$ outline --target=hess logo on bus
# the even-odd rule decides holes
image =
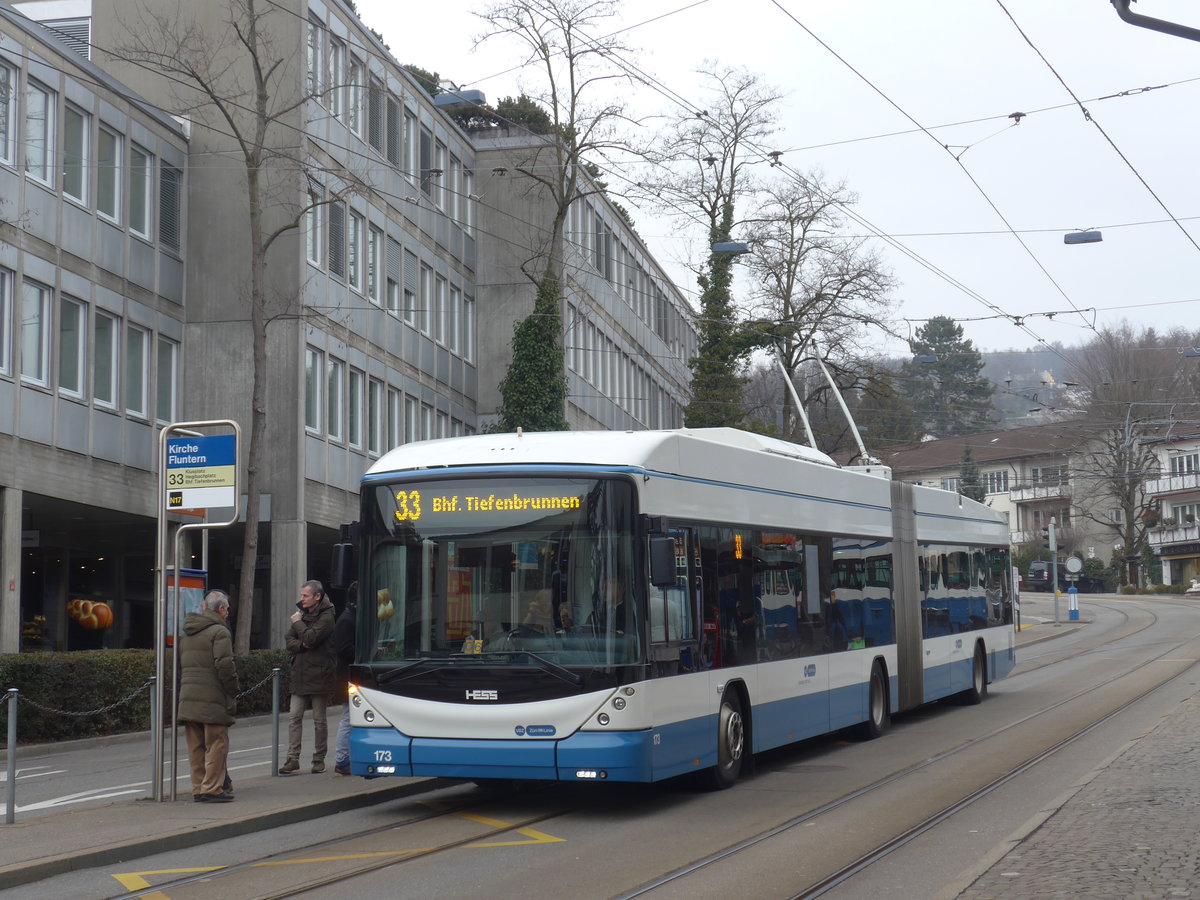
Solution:
[[[498,700],[498,690],[466,690],[465,695],[467,700]]]

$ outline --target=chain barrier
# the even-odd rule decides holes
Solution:
[[[235,700],[240,700],[267,684],[274,676],[274,672],[270,672],[259,682],[252,687],[248,688],[236,695]]]
[[[110,711],[131,701],[140,694],[148,690],[154,684],[154,679],[149,679],[127,696],[103,707],[86,711],[73,711],[58,709],[38,702],[18,692],[18,700],[44,712],[71,717],[83,717],[102,714]]]

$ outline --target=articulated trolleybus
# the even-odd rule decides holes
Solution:
[[[475,436],[413,443],[389,452],[363,476],[361,521],[347,531],[356,536],[359,610],[351,703],[351,771],[358,776],[421,775],[475,779],[650,782],[699,771],[716,788],[732,785],[753,753],[847,727],[870,739],[886,729],[890,715],[949,695],[979,703],[990,680],[1009,674],[1015,660],[1007,523],[995,511],[950,492],[891,481],[885,467],[843,468],[819,451],[731,429],[544,433]]]

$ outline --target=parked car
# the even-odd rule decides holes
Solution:
[[[1021,586],[1022,590],[1029,591],[1049,592],[1051,589],[1052,565],[1050,561],[1039,560],[1031,562]],[[1080,574],[1074,583],[1081,593],[1102,592],[1106,589],[1103,579],[1094,578],[1086,574]],[[1065,592],[1071,584],[1064,562],[1060,560],[1058,564],[1058,588]]]

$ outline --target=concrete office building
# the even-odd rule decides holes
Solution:
[[[300,582],[325,577],[338,525],[357,518],[357,481],[373,459],[400,442],[470,433],[487,425],[510,354],[511,323],[532,300],[532,288],[506,288],[515,221],[538,215],[489,180],[504,147],[481,149],[440,109],[342,0],[292,0],[259,9],[277,60],[275,97],[295,104],[268,132],[276,156],[263,168],[272,190],[264,214],[266,230],[287,227],[267,256],[268,347],[267,434],[251,647],[279,645]],[[127,574],[107,588],[60,584],[52,602],[62,606],[68,594],[113,600],[119,625],[88,637],[95,646],[150,646],[149,626],[129,631],[127,604],[151,601],[158,423],[230,418],[250,427],[249,235],[244,166],[227,123],[191,98],[181,85],[116,52],[152,35],[147,10],[190,21],[218,55],[230,51],[227,3],[181,5],[177,0],[26,0],[23,11],[52,23],[98,66],[156,104],[160,112],[144,114],[162,133],[157,144],[139,132],[122,144],[127,176],[143,171],[181,173],[179,253],[158,248],[155,285],[172,317],[136,323],[134,345],[145,330],[147,372],[175,378],[170,408],[149,385],[146,402],[156,417],[103,410],[123,423],[121,453],[109,469],[93,456],[55,464],[43,483],[9,462],[3,467],[5,587],[22,534],[39,530],[28,516],[20,529],[13,524],[41,491],[66,522],[83,518],[118,544]],[[689,351],[695,340],[686,305],[608,201],[592,197],[573,220],[574,272],[564,313],[571,394],[567,412],[572,428],[629,428],[680,425]],[[207,559],[210,585],[235,590],[242,564],[240,527],[212,534]],[[91,552],[95,536],[72,532],[60,540],[75,553]],[[126,267],[145,266],[136,232],[127,236]],[[112,487],[137,478],[137,500],[116,501]],[[39,432],[24,439],[38,455],[56,438]],[[80,425],[90,448],[110,426]],[[45,590],[18,576],[17,593],[31,598]],[[3,649],[17,650],[13,624],[0,633]],[[23,267],[0,260],[10,271],[19,297]],[[25,391],[16,368],[0,381]],[[11,165],[10,176],[27,186],[31,176]],[[58,626],[62,648],[81,644]],[[59,189],[53,208],[74,211]],[[63,245],[47,234],[43,256]],[[133,152],[154,156],[152,168]]]
[[[152,630],[154,515],[157,491],[154,452],[158,424],[175,418],[180,411],[186,251],[185,177],[187,142],[181,125],[0,1],[0,651],[150,645]],[[119,615],[107,631],[88,631],[65,614],[70,596],[114,603]]]

